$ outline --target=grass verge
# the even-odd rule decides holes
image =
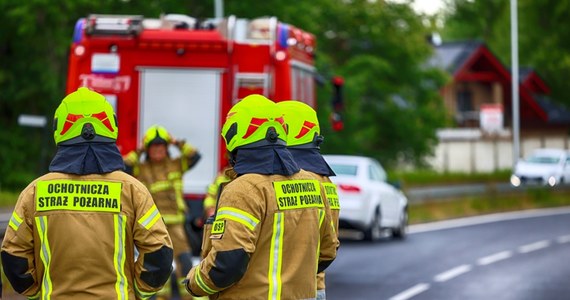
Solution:
[[[19,192],[4,191],[0,191],[0,207],[13,207],[15,204],[18,198],[19,194]]]
[[[399,182],[402,186],[409,187],[417,187],[435,185],[448,185],[461,184],[480,183],[503,182],[508,182],[511,175],[511,170],[500,170],[488,173],[472,173],[450,172],[441,173],[431,170],[415,170],[417,171],[393,172],[389,172],[388,177],[391,182]]]
[[[544,188],[539,188],[535,189],[530,189],[525,192],[493,194],[486,194],[450,199],[443,201],[434,201],[410,204],[409,209],[409,216],[410,224],[414,224],[437,221],[456,218],[473,216],[501,212],[541,208],[566,206],[570,206],[570,191],[566,190],[561,191]]]

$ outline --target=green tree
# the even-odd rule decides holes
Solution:
[[[425,157],[431,154],[436,143],[435,129],[445,125],[441,99],[437,91],[446,78],[439,70],[429,70],[424,67],[424,63],[433,52],[426,40],[427,32],[420,19],[407,5],[380,2],[360,1],[345,2],[337,1],[334,9],[328,10],[331,15],[325,21],[329,28],[323,46],[338,70],[346,79],[346,128],[343,132],[337,133],[325,130],[327,141],[323,152],[329,152],[368,155],[376,158],[389,167],[395,166],[397,162],[405,162],[423,166]]]
[[[521,64],[527,64],[534,67],[552,89],[552,98],[570,107],[570,99],[568,91],[568,78],[570,78],[570,29],[567,25],[570,12],[570,0],[547,0],[541,1],[519,0],[519,51]]]

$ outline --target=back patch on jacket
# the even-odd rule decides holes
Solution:
[[[316,180],[288,180],[286,181],[279,181],[273,182],[277,203],[279,210],[283,210],[298,209],[318,207],[320,208],[325,207],[321,196],[321,192],[319,182]]]
[[[121,182],[91,181],[65,180],[50,180],[48,181],[38,181],[36,187],[36,211],[69,210],[79,211],[119,213],[121,204],[120,201],[122,186]]]

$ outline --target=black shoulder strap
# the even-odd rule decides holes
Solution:
[[[214,221],[216,217],[218,209],[219,201],[221,194],[225,186],[228,182],[224,182],[220,184],[217,194],[216,199],[216,205],[214,214],[207,219],[205,223],[206,224],[213,224]]]

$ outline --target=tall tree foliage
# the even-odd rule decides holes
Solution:
[[[441,99],[437,92],[445,79],[438,70],[429,70],[424,68],[424,63],[431,54],[431,49],[425,38],[427,33],[418,16],[406,5],[366,1],[352,1],[349,6],[345,1],[337,1],[335,7],[338,16],[327,18],[327,23],[330,27],[328,36],[324,36],[325,45],[339,71],[346,77],[346,130],[339,133],[325,131],[332,147],[323,150],[341,153],[361,154],[375,157],[388,166],[393,167],[398,161],[422,165],[424,158],[430,154],[436,142],[435,129],[442,126],[444,119]]]
[[[570,28],[568,25],[568,16],[570,16],[570,0],[543,0],[539,1],[525,0],[519,0],[519,6],[518,13],[520,17],[519,22],[519,37],[520,42],[519,47],[521,64],[528,64],[534,67],[552,89],[552,95],[554,99],[563,103],[570,108],[570,93],[568,90],[568,78],[570,78]]]

